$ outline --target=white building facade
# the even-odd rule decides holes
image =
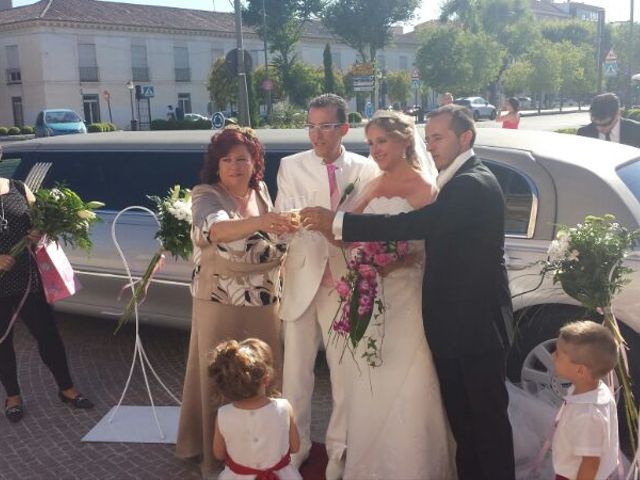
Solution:
[[[156,118],[165,118],[169,105],[182,107],[185,112],[207,113],[209,106],[208,77],[214,61],[236,47],[234,14],[89,0],[43,0],[32,5],[0,10],[0,71],[5,72],[5,79],[0,78],[0,126],[33,125],[39,111],[50,108],[70,108],[76,111],[88,122],[113,122],[121,128],[129,128],[132,117],[144,123]],[[319,66],[323,65],[323,51],[328,41],[331,45],[335,66],[346,72],[356,60],[356,52],[332,37],[317,22],[310,25],[298,48],[302,62]],[[380,54],[377,63],[388,71],[412,70],[417,46],[414,36],[398,34],[394,45]],[[251,54],[254,67],[264,63],[263,42],[251,30],[244,27],[244,47]],[[148,99],[149,115],[145,111],[145,99],[141,103],[141,112],[129,86],[152,87],[154,96]]]

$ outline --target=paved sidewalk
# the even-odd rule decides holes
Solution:
[[[27,413],[21,423],[11,425],[2,415],[0,419],[0,480],[97,479],[200,479],[200,472],[198,464],[174,458],[174,445],[150,444],[82,443],[81,438],[118,402],[128,374],[133,350],[133,330],[128,326],[116,337],[112,333],[115,323],[95,319],[58,314],[60,329],[66,346],[73,378],[78,388],[97,404],[92,411],[74,411],[58,400],[56,385],[48,370],[41,362],[34,341],[20,322],[16,325],[15,342],[19,368],[19,376]],[[141,326],[141,337],[149,359],[163,381],[177,396],[181,396],[189,332]],[[328,371],[321,356],[316,369],[316,385],[313,408],[315,416],[311,431],[315,441],[322,441],[330,410],[330,392]],[[142,376],[138,367],[124,403],[130,405],[149,405]],[[173,405],[171,399],[153,379],[152,390],[157,405]],[[3,390],[0,398],[5,399]]]

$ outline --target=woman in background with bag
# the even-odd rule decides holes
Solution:
[[[59,334],[52,310],[45,297],[39,272],[33,255],[30,250],[25,250],[15,259],[8,254],[11,248],[27,235],[34,244],[40,240],[40,234],[32,230],[29,215],[29,205],[36,200],[31,191],[21,182],[0,177],[0,380],[7,394],[4,406],[4,414],[10,422],[19,422],[25,414],[17,376],[17,365],[13,342],[12,320],[16,314],[23,320],[31,334],[37,342],[40,356],[55,378],[59,390],[58,394],[61,401],[79,409],[88,409],[93,407],[93,403],[79,393],[73,385],[68,366],[65,349]]]

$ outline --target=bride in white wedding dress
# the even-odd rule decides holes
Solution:
[[[378,341],[382,362],[380,366],[370,367],[362,356],[366,344],[365,337],[352,358],[345,357],[347,410],[348,414],[346,466],[343,479],[455,480],[455,448],[442,402],[437,375],[426,339],[422,319],[422,280],[424,264],[424,244],[420,241],[412,241],[410,254],[402,260],[385,268],[378,280],[386,309],[381,322],[372,321],[365,335]],[[436,200],[435,174],[426,170],[416,154],[416,145],[420,143],[413,122],[405,115],[379,110],[365,128],[371,155],[383,173],[367,185],[361,198],[356,200],[352,210],[357,212],[395,214],[419,208]]]

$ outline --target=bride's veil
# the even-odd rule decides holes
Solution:
[[[416,154],[416,158],[420,169],[423,174],[429,181],[435,185],[438,172],[434,161],[431,155],[428,151],[422,135],[418,132],[418,128],[414,123],[413,128],[413,135],[414,147]]]

